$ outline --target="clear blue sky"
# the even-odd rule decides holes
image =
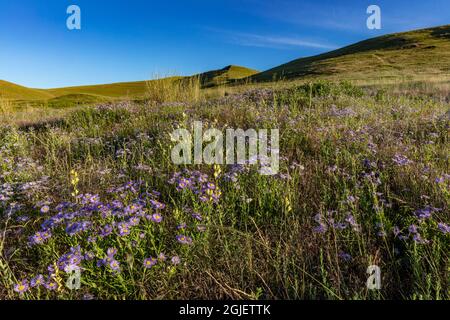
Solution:
[[[296,58],[316,54],[382,34],[450,23],[450,0],[382,0],[321,0],[167,0],[163,1],[139,0],[0,0],[0,79],[31,87],[43,88],[140,80],[148,79],[157,74],[165,75],[174,74],[188,75],[233,64],[264,70]],[[371,4],[380,5],[382,12],[382,30],[368,30],[366,26],[366,9]],[[81,8],[82,29],[70,31],[66,27],[66,8],[73,3]]]

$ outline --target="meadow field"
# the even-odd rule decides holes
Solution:
[[[194,80],[179,86],[156,81],[147,86],[142,99],[123,99],[66,107],[17,106],[4,99],[0,107],[0,299],[449,299],[450,192],[449,133],[450,116],[448,82],[425,82],[395,85],[379,83],[366,84],[331,79],[296,82],[272,82],[258,85],[228,86],[206,89]],[[169,135],[177,128],[191,128],[194,121],[202,121],[205,126],[223,131],[227,128],[280,129],[280,171],[275,175],[261,175],[256,165],[174,165],[170,155],[174,144]],[[367,268],[372,265],[380,266],[381,288],[369,291]],[[79,289],[68,286],[75,270],[80,272]]]

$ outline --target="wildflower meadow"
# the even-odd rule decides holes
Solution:
[[[431,97],[389,93],[356,86],[348,82],[317,82],[297,83],[223,90],[216,96],[192,95],[185,99],[108,102],[68,110],[60,117],[18,123],[4,115],[0,128],[0,299],[406,299],[450,299],[449,284],[450,213],[449,120],[448,102]],[[191,130],[196,120],[225,134],[227,128],[279,130],[279,171],[266,175],[251,161],[232,164],[173,164],[171,153],[176,143],[170,136],[177,129]],[[368,266],[378,266],[380,284],[376,289],[368,287]]]

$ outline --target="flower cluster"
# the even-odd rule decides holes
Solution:
[[[217,203],[220,198],[222,193],[218,185],[210,180],[208,175],[199,171],[191,171],[186,169],[181,172],[177,172],[172,175],[168,182],[171,184],[175,185],[176,189],[179,191],[189,190],[198,196],[200,201],[204,202],[208,202]]]

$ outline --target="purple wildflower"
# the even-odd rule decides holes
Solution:
[[[149,257],[151,258],[148,258],[144,259],[144,267],[146,268],[150,268],[157,264],[157,260],[158,261],[156,258]]]
[[[167,260],[166,259],[166,258],[165,254],[161,252],[158,256],[158,260],[163,261]]]
[[[45,213],[49,212],[50,209],[48,205],[45,205],[41,207],[40,211],[41,213]]]
[[[125,222],[122,222],[118,224],[119,234],[121,236],[125,236],[130,234],[130,226],[129,224]]]
[[[423,239],[419,233],[415,233],[417,234],[414,234],[413,239],[416,243],[421,244],[425,244],[429,243],[429,241],[425,239]]]
[[[438,227],[440,231],[444,234],[450,233],[450,226],[444,223],[438,223]]]
[[[112,270],[117,272],[120,271],[120,263],[116,260],[114,259],[109,262],[109,265]]]
[[[186,244],[188,245],[192,243],[192,239],[190,237],[183,235],[177,235],[176,237],[177,241],[181,243],[182,244]]]
[[[53,280],[52,279],[48,279],[48,280],[45,284],[44,282],[44,287],[48,290],[53,291],[57,289],[58,287],[57,283]]]
[[[193,213],[192,216],[193,218],[199,221],[202,221],[202,217],[201,215],[197,213]]]
[[[23,294],[27,291],[28,291],[29,287],[28,280],[24,279],[19,283],[14,286],[14,291],[22,295]]]
[[[153,222],[160,223],[162,220],[163,219],[161,215],[157,213],[156,213],[152,215],[151,219]]]
[[[349,254],[341,251],[338,255],[341,259],[347,262],[352,260],[352,256]]]
[[[414,234],[418,233],[418,230],[416,225],[413,224],[408,227],[408,231],[412,234]]]
[[[151,204],[154,209],[164,209],[165,207],[166,206],[162,203],[158,201],[154,200],[150,200]]]
[[[179,257],[177,256],[173,256],[171,259],[172,264],[174,265],[178,265],[181,261]]]

